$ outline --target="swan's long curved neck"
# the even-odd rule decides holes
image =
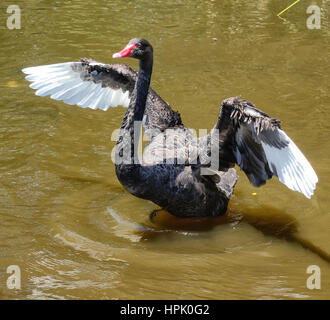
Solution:
[[[140,67],[137,80],[131,97],[131,101],[123,119],[119,135],[116,146],[116,165],[121,164],[134,164],[135,167],[140,165],[138,159],[137,152],[141,130],[143,116],[145,111],[147,98],[150,84],[153,62],[152,56],[148,59],[140,61]]]
[[[153,61],[151,56],[151,59],[140,61],[140,66],[138,75],[138,79],[135,86],[136,99],[134,105],[134,121],[142,121],[143,115],[146,107],[146,103],[149,89],[152,71]]]

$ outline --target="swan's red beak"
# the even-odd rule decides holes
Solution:
[[[114,54],[113,54],[112,58],[117,58],[130,57],[132,53],[132,51],[136,45],[137,44],[130,44],[126,45],[124,49],[121,50],[121,51]]]

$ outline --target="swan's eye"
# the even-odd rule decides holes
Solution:
[[[141,48],[141,44],[139,42],[138,44],[137,42],[136,47]]]

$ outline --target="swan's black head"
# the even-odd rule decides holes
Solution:
[[[135,38],[130,40],[128,44],[119,52],[116,53],[111,57],[116,58],[130,57],[135,58],[141,60],[152,58],[153,50],[152,46],[151,45],[147,40],[140,38]]]

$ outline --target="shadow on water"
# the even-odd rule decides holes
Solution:
[[[141,239],[146,240],[151,240],[158,236],[161,232],[179,231],[183,232],[207,232],[219,225],[228,224],[235,225],[246,222],[266,235],[272,236],[281,239],[291,242],[299,243],[303,247],[309,250],[328,262],[330,262],[330,255],[307,239],[304,239],[302,235],[298,233],[298,223],[295,218],[283,211],[270,206],[264,206],[257,208],[245,208],[244,211],[237,211],[233,209],[229,209],[226,215],[218,217],[202,218],[179,218],[172,215],[166,211],[161,209],[155,210],[151,212],[150,217],[153,227],[148,227],[138,230],[141,235]]]

